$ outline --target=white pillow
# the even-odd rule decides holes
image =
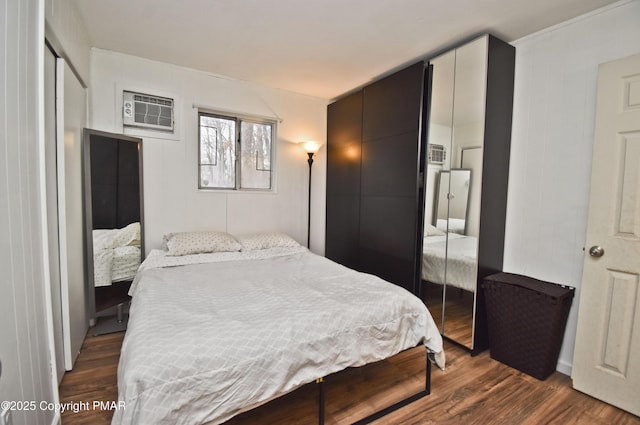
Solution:
[[[261,233],[238,236],[237,239],[242,245],[242,251],[251,251],[271,248],[284,247],[297,247],[301,245],[289,236],[283,233],[272,232],[270,233]]]
[[[173,233],[164,236],[167,241],[168,256],[177,256],[202,253],[221,252],[232,252],[239,251],[243,248],[233,236],[225,232],[202,231],[204,232],[191,232]]]
[[[441,236],[446,235],[444,234],[446,233],[441,230],[430,224],[425,224],[424,231],[424,236]]]

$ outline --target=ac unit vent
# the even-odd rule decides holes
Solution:
[[[127,91],[123,91],[123,125],[128,126],[146,128],[173,132],[174,128],[174,99]]]
[[[446,157],[446,150],[443,145],[435,144],[429,144],[428,157],[429,163],[438,164],[444,164]]]

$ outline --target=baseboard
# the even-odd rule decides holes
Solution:
[[[571,376],[572,370],[572,364],[562,360],[560,360],[557,365],[556,369],[557,371],[566,375]]]

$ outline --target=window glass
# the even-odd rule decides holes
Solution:
[[[275,121],[248,118],[199,112],[199,189],[225,189],[270,190],[272,186],[273,154],[273,141],[275,137]]]
[[[240,148],[241,152],[241,188],[262,189],[271,189],[271,156],[272,134],[272,125],[268,123],[258,123],[243,121],[241,124]]]
[[[236,164],[236,124],[235,120],[216,116],[200,114],[200,171],[199,175],[201,188],[210,188],[235,189]]]

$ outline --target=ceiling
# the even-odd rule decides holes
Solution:
[[[612,0],[109,0],[74,0],[87,29],[91,46],[183,66],[321,98],[332,99],[402,66],[433,55],[447,47],[481,33],[488,32],[506,41],[513,41],[534,32],[617,1]]]

